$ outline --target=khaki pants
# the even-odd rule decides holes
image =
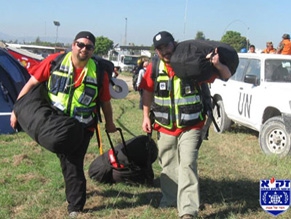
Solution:
[[[163,195],[160,203],[160,207],[164,207],[177,206],[179,216],[186,214],[196,215],[200,204],[199,195],[199,189],[197,168],[198,150],[201,144],[200,130],[190,130],[185,132],[184,132],[178,137],[160,133],[160,136],[158,140],[159,156],[159,161],[162,168],[161,178],[160,176],[162,195]]]

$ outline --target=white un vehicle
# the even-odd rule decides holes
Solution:
[[[291,130],[291,55],[261,54],[239,53],[239,64],[236,72],[227,82],[217,79],[211,86],[211,94],[217,102],[213,113],[221,133],[229,129],[233,122],[246,127],[250,128],[259,132],[259,141],[262,151],[266,154],[273,154],[281,156],[291,155],[291,142],[290,138]]]

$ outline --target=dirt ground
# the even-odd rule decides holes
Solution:
[[[127,84],[130,91],[132,88],[132,77],[130,76],[124,75],[121,73],[120,73],[117,78],[118,79],[124,80]]]

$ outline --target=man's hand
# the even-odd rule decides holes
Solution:
[[[152,132],[152,128],[150,118],[148,117],[144,117],[142,127],[143,131],[147,133],[151,133]]]
[[[117,130],[115,125],[112,121],[112,123],[107,123],[105,124],[105,128],[108,133],[111,133],[116,132],[116,130]]]
[[[219,72],[219,75],[221,79],[226,80],[230,78],[231,77],[231,73],[228,67],[220,62],[219,58],[219,54],[217,52],[217,48],[215,48],[214,52],[207,54],[206,58],[209,59],[210,59],[210,61],[213,65]]]
[[[15,114],[13,110],[10,117],[10,123],[11,127],[15,130],[17,127],[17,119]]]

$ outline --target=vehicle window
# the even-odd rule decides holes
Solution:
[[[240,58],[239,60],[239,64],[235,73],[231,78],[232,80],[239,81],[243,81],[243,76],[246,68],[249,62],[249,60],[244,58]]]
[[[140,57],[126,56],[124,58],[124,64],[127,64],[136,65],[139,58]]]
[[[265,67],[265,77],[266,81],[273,82],[291,82],[291,61],[289,60],[266,60]]]
[[[253,83],[257,85],[261,84],[260,83],[260,79],[261,79],[260,75],[261,67],[261,61],[257,59],[250,59],[249,62],[248,66],[247,66],[245,71],[244,82],[249,83]]]
[[[246,71],[246,75],[252,75],[257,76],[258,80],[260,79],[260,68],[261,70],[260,64],[260,60],[252,59],[254,60],[250,60],[250,62],[248,66]]]

